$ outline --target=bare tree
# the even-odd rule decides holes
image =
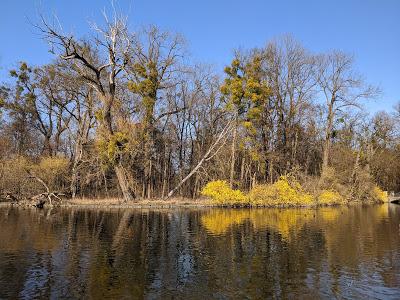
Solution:
[[[180,76],[183,70],[182,63],[184,52],[184,41],[181,36],[161,31],[155,26],[151,26],[139,32],[131,37],[131,54],[126,68],[129,88],[135,95],[139,96],[139,106],[138,111],[141,116],[140,120],[143,128],[144,152],[144,176],[143,189],[142,193],[143,197],[151,198],[153,188],[152,179],[154,169],[155,141],[157,133],[156,130],[157,122],[170,115],[180,112],[185,107],[177,107],[171,110],[168,107],[168,93],[174,90],[181,81]]]
[[[353,57],[340,51],[334,51],[328,54],[319,56],[318,61],[318,66],[319,70],[317,76],[318,83],[326,103],[326,111],[327,109],[324,137],[322,173],[328,168],[332,136],[335,119],[338,113],[349,107],[360,108],[360,101],[375,97],[379,94],[379,89],[370,85],[366,85],[361,76],[355,73],[353,64],[354,62]]]
[[[104,29],[100,28],[95,25],[93,27],[96,33],[94,40],[79,40],[73,35],[67,35],[62,32],[61,28],[57,30],[56,26],[52,26],[43,18],[40,28],[46,40],[50,43],[53,52],[57,52],[62,60],[71,61],[71,66],[74,72],[91,87],[95,90],[102,104],[101,111],[100,125],[105,139],[110,139],[114,133],[112,112],[116,102],[116,93],[118,81],[118,76],[124,69],[128,61],[129,45],[129,41],[125,19],[116,15],[110,21],[105,15],[106,25]],[[114,166],[114,170],[118,180],[123,196],[126,201],[131,200],[134,198],[129,186],[126,173],[120,158],[117,158]],[[119,144],[117,146],[123,148],[124,145]]]

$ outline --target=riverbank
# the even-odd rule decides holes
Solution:
[[[159,199],[145,199],[127,202],[120,198],[76,198],[74,199],[64,199],[60,202],[53,202],[53,204],[45,203],[46,207],[52,206],[69,207],[96,208],[158,208],[193,207],[217,207],[218,205],[212,203],[211,200],[203,198],[194,199],[186,198],[172,198],[167,200]],[[31,207],[36,205],[30,201],[23,200],[18,202],[0,202],[0,206]]]
[[[211,202],[211,200],[203,198],[194,199],[188,198],[171,198],[166,200],[160,199],[140,199],[136,201],[125,202],[122,198],[104,198],[100,199],[82,198],[73,199],[65,200],[60,204],[63,206],[69,206],[92,207],[103,207],[126,208],[162,208],[185,207],[212,207],[216,205]]]
[[[205,198],[199,198],[195,199],[189,198],[180,198],[176,197],[165,200],[161,199],[141,199],[136,201],[126,202],[121,198],[86,198],[64,199],[60,202],[54,203],[50,206],[53,207],[57,206],[62,207],[95,208],[140,208],[138,209],[147,208],[163,209],[166,208],[204,208],[208,207],[221,208],[296,208],[311,208],[333,206],[343,206],[365,204],[377,204],[377,202],[366,203],[361,201],[354,201],[342,204],[328,205],[315,204],[303,205],[287,205],[283,204],[269,205],[248,205],[244,206],[234,205],[223,205],[216,203],[211,199]],[[19,202],[0,202],[0,206],[31,207],[35,206],[31,201],[21,201]],[[392,199],[387,199],[389,200],[381,203],[390,203]],[[49,202],[44,205],[49,208]]]

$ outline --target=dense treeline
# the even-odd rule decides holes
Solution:
[[[397,126],[399,115],[380,112],[371,117],[365,114],[362,108],[363,102],[379,96],[380,90],[367,84],[355,71],[353,57],[339,51],[314,54],[289,36],[266,43],[266,47],[236,51],[231,64],[225,68],[223,77],[219,76],[220,70],[192,63],[182,37],[151,26],[132,32],[120,17],[102,27],[95,26],[92,36],[83,39],[66,33],[43,20],[39,28],[56,60],[49,64],[35,67],[23,61],[10,73],[10,82],[1,86],[0,175],[0,193],[9,197],[28,197],[46,190],[62,192],[73,197],[122,197],[126,200],[172,196],[197,197],[207,182],[219,179],[227,180],[231,187],[249,190],[258,184],[275,182],[282,175],[292,175],[309,189],[320,185],[342,187],[349,198],[361,198],[374,182],[386,190],[399,191],[399,146]]]

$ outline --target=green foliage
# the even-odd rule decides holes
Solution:
[[[135,63],[132,68],[132,71],[135,75],[135,81],[129,81],[127,85],[129,90],[133,93],[141,96],[144,113],[145,117],[143,122],[148,123],[152,121],[155,106],[157,98],[157,91],[159,87],[160,80],[156,64],[151,61],[143,64]]]
[[[225,68],[225,73],[228,75],[220,89],[223,94],[229,97],[227,107],[231,109],[233,105],[238,113],[238,115],[242,115],[249,122],[254,122],[260,119],[262,114],[262,106],[270,94],[270,90],[266,82],[262,79],[261,63],[261,59],[259,55],[254,55],[248,63],[242,63],[238,57],[233,60],[230,66]]]
[[[243,148],[251,152],[250,156],[253,161],[259,161],[261,169],[266,166],[262,161],[266,159],[260,159],[260,149],[262,146],[257,136],[262,125],[265,116],[265,112],[269,109],[266,104],[271,93],[270,89],[267,83],[263,78],[264,75],[261,67],[262,63],[261,55],[254,53],[247,60],[238,56],[232,61],[231,65],[225,68],[226,78],[220,88],[222,94],[227,97],[226,110],[233,112],[237,122],[236,126],[243,128],[246,135],[244,138]]]
[[[100,137],[97,141],[96,146],[101,159],[106,165],[114,165],[118,160],[124,152],[126,150],[126,146],[129,141],[128,134],[123,132],[115,132],[114,134],[108,137]]]

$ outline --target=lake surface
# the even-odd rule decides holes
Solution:
[[[240,209],[106,210],[61,208],[50,210],[0,208],[0,299],[31,298],[70,299],[251,299],[280,298],[400,299],[400,206],[392,204],[385,205],[311,209]]]

